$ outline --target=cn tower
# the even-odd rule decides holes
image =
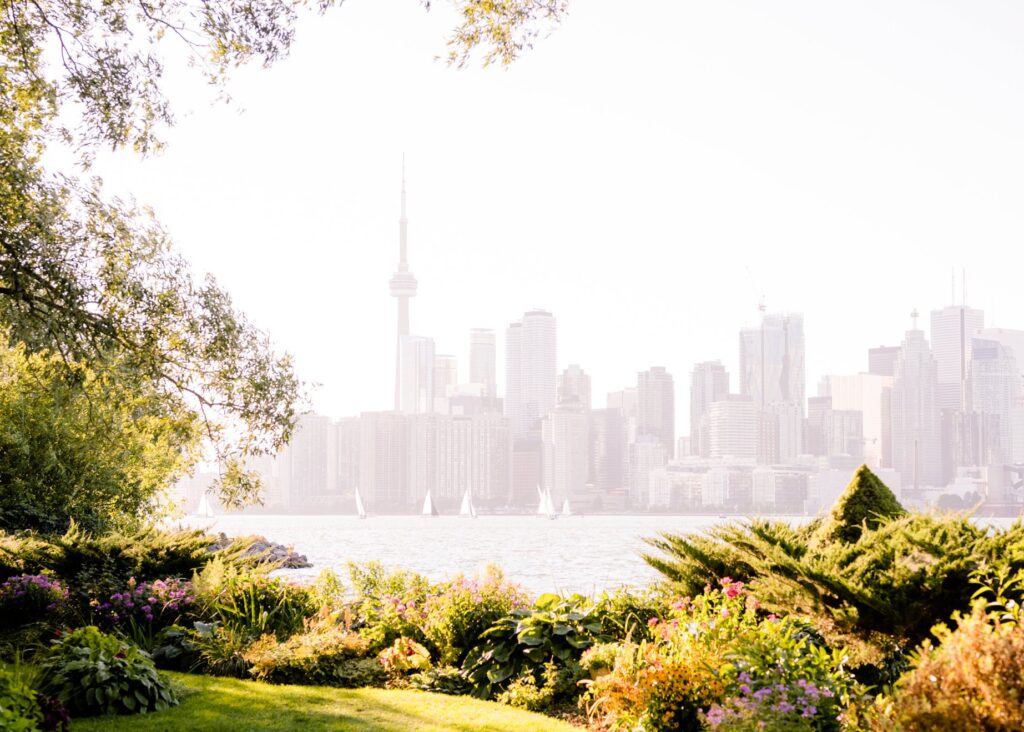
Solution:
[[[407,229],[405,171],[404,155],[403,154],[401,199],[399,264],[397,269],[390,280],[390,295],[398,299],[398,317],[396,341],[395,376],[395,390],[394,411],[400,411],[400,393],[401,381],[400,360],[401,338],[409,335],[409,300],[417,294],[417,280],[409,270],[407,259]]]

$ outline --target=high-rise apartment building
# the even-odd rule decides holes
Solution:
[[[333,462],[335,448],[332,422],[328,417],[314,414],[303,414],[298,418],[292,438],[286,449],[288,472],[287,478],[289,502],[291,510],[311,510],[331,508],[331,497],[337,495],[335,488],[335,474]]]
[[[360,451],[360,492],[368,510],[381,513],[389,511],[406,512],[411,502],[409,486],[409,422],[405,415],[395,412],[365,412],[360,415],[361,446]]]
[[[893,377],[895,373],[895,366],[901,350],[900,346],[878,346],[880,347],[868,349],[868,373],[873,375]]]
[[[1014,442],[1013,425],[1014,409],[1018,406],[1021,396],[1021,373],[1013,351],[998,341],[975,337],[972,344],[971,378],[973,410],[983,414],[996,416],[998,424],[998,442],[1001,460],[1008,461],[1012,459]]]
[[[690,395],[690,451],[695,455],[706,458],[710,456],[710,405],[727,397],[729,393],[729,375],[721,361],[710,361],[696,364],[692,373]]]
[[[335,468],[338,494],[345,496],[354,494],[360,479],[359,468],[361,437],[361,429],[359,417],[339,419],[335,424],[334,429],[336,446],[335,455]]]
[[[984,327],[984,316],[983,311],[965,306],[949,306],[931,312],[931,346],[936,364],[937,383],[936,404],[940,410],[949,409],[964,412],[971,410],[970,366],[973,340]]]
[[[661,443],[667,457],[671,460],[675,450],[675,407],[674,380],[664,367],[658,366],[639,373],[637,381],[637,437],[648,436],[656,437]]]
[[[434,384],[435,362],[434,343],[433,339],[421,336],[407,335],[400,338],[399,347],[400,396],[399,409],[404,414],[418,414],[434,411]]]
[[[522,320],[512,323],[506,331],[506,391],[504,405],[506,415],[510,418],[514,437],[526,436],[532,433],[539,434],[541,421],[556,405],[557,352],[556,325],[555,319],[551,313],[543,310],[533,310],[524,314]]]
[[[470,383],[484,385],[484,397],[497,398],[496,367],[496,339],[494,330],[478,328],[470,330],[469,375]]]
[[[928,486],[942,485],[941,433],[937,397],[937,365],[923,331],[916,326],[906,333],[896,365],[890,400],[890,416],[893,466],[900,474],[903,485],[916,490]]]
[[[590,481],[601,494],[621,493],[625,490],[627,481],[627,463],[628,453],[626,424],[620,409],[604,409],[592,410],[590,414]]]
[[[803,420],[805,405],[805,356],[803,318],[801,314],[764,314],[759,327],[742,329],[740,333],[740,359],[741,395],[749,397],[759,411],[758,426],[758,462],[773,463],[790,460],[802,452]]]
[[[579,402],[568,402],[559,405],[545,417],[542,424],[544,487],[549,490],[556,508],[567,498],[572,501],[585,495],[589,476],[590,420],[588,412]]]
[[[557,392],[559,404],[566,404],[577,403],[581,405],[588,411],[591,407],[591,379],[578,364],[572,364],[559,375]]]
[[[733,395],[725,399],[711,403],[709,414],[709,427],[710,457],[714,459],[728,459],[744,462],[754,462],[757,456],[759,410],[751,398],[737,395]]]
[[[797,404],[802,412],[805,399],[805,353],[803,319],[801,314],[765,314],[759,327],[742,329],[740,333],[740,393],[751,398],[755,405],[762,409],[774,404],[782,403]]]
[[[448,413],[448,398],[454,391],[458,385],[458,377],[457,358],[452,355],[435,355],[434,359],[433,382],[434,406],[433,411],[441,413]]]
[[[843,411],[856,411],[862,413],[863,447],[862,454],[865,462],[873,468],[883,466],[883,448],[887,434],[888,409],[883,409],[883,392],[892,386],[893,379],[892,375],[866,374],[854,375],[828,375],[824,380],[829,395],[832,401],[832,409]]]

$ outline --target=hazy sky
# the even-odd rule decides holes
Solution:
[[[809,395],[821,374],[863,371],[868,346],[898,343],[914,306],[923,312],[949,302],[951,269],[967,266],[968,299],[1003,327],[1024,327],[1021,244],[1024,238],[1024,4],[1014,2],[920,0],[832,3],[771,0],[717,2],[576,0],[564,25],[511,68],[453,70],[435,59],[454,20],[442,1],[428,14],[416,0],[348,0],[338,11],[301,23],[292,56],[270,70],[247,68],[233,77],[231,105],[211,103],[213,92],[185,74],[170,79],[180,119],[160,157],[100,156],[96,170],[114,191],[151,204],[197,270],[213,272],[253,319],[295,356],[302,377],[322,384],[313,401],[318,410],[337,417],[390,406],[393,392],[395,305],[386,285],[397,261],[401,156],[407,154],[411,267],[421,285],[411,309],[412,332],[435,337],[438,353],[455,353],[466,378],[469,328],[497,328],[501,364],[505,326],[531,307],[549,308],[558,319],[559,367],[578,362],[592,377],[596,404],[651,365],[664,365],[676,376],[680,432],[686,434],[689,372],[695,361],[721,358],[737,386],[738,328],[756,322],[758,304],[805,313]]]

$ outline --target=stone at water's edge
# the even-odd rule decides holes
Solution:
[[[260,563],[266,563],[279,564],[282,568],[295,569],[312,567],[306,556],[296,552],[293,547],[270,541],[262,536],[257,536],[241,555],[245,557],[257,557]],[[216,541],[206,549],[211,552],[219,551],[229,547],[239,539],[228,537],[225,533],[220,533]]]

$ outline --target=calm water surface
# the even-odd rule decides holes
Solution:
[[[555,521],[531,516],[481,516],[475,519],[457,517],[381,516],[361,520],[354,516],[226,515],[210,519],[188,518],[186,524],[232,535],[261,534],[276,542],[292,545],[315,565],[294,574],[313,575],[328,567],[344,571],[346,562],[379,560],[389,567],[413,569],[436,581],[459,573],[472,574],[490,562],[501,567],[509,578],[535,593],[554,591],[593,593],[625,585],[644,585],[658,576],[642,561],[643,539],[664,532],[697,532],[723,520],[713,516],[609,516],[561,517]]]
[[[226,515],[212,519],[188,518],[184,523],[233,536],[259,534],[273,541],[293,546],[314,564],[312,569],[290,571],[293,575],[313,577],[323,568],[334,568],[344,574],[346,562],[378,560],[390,567],[412,569],[437,581],[460,573],[472,574],[490,562],[503,568],[508,578],[535,593],[554,591],[594,593],[624,585],[643,585],[659,576],[642,561],[643,539],[663,532],[696,533],[725,520],[715,516],[609,516],[561,517],[554,521],[532,516],[481,516],[475,519],[457,517],[381,516],[361,520],[354,516]],[[978,519],[982,522],[1008,526],[1010,519]],[[804,522],[806,517],[791,517],[787,520]]]

